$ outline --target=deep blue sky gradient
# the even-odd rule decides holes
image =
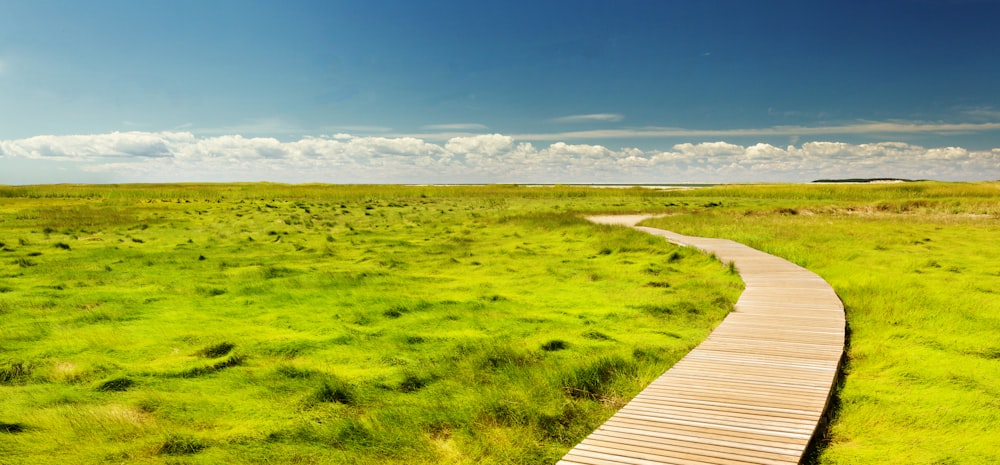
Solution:
[[[47,135],[108,133],[114,131],[188,131],[201,135],[273,136],[282,140],[336,134],[444,137],[441,132],[517,134],[521,139],[576,131],[657,128],[718,131],[783,127],[836,127],[878,122],[913,124],[986,124],[1000,122],[1000,2],[991,0],[763,1],[725,0],[673,1],[326,1],[0,1],[0,141]],[[885,133],[847,130],[834,134],[744,134],[654,137],[588,136],[576,141],[618,147],[654,148],[680,142],[715,141],[783,144],[832,139],[853,143],[893,140],[925,145],[987,149],[1000,146],[1000,130],[974,129],[959,133],[936,131]],[[616,115],[602,120],[557,118],[593,114]]]
[[[237,126],[255,119],[283,118],[296,127],[313,131],[328,126],[381,126],[412,132],[427,124],[476,123],[505,131],[528,132],[556,116],[593,113],[623,113],[623,125],[723,129],[865,120],[961,121],[965,109],[1000,107],[1000,34],[995,34],[1000,8],[996,2],[870,1],[805,2],[797,1],[649,1],[597,2],[576,0],[553,2],[368,1],[340,2],[13,2],[0,17],[0,54],[13,56],[3,92],[3,137],[21,137],[42,133],[117,130],[124,120],[163,129],[186,124],[207,128]],[[14,117],[12,109],[31,118]]]

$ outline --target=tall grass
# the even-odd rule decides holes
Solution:
[[[199,185],[39,186],[0,188],[0,320],[0,463],[551,463],[703,338],[726,313],[740,291],[740,284],[719,262],[638,232],[589,224],[580,212],[665,209],[665,192],[567,187],[295,186],[269,184]],[[694,309],[680,312],[651,311],[660,307]]]
[[[722,203],[724,207],[676,209],[676,215],[649,221],[649,225],[689,234],[730,238],[789,259],[816,272],[832,284],[844,302],[851,336],[845,382],[840,395],[840,405],[818,464],[903,463],[956,463],[987,464],[1000,462],[1000,436],[992,434],[1000,428],[1000,359],[998,350],[1000,269],[1000,249],[993,246],[1000,226],[1000,191],[997,183],[960,184],[918,183],[897,185],[809,186],[746,186],[690,192],[689,204]]]

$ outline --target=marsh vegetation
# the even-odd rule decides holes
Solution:
[[[663,210],[667,193],[638,189],[474,187],[230,185],[45,186],[0,189],[0,463],[551,463],[708,334],[730,309],[742,286],[718,261],[641,233],[587,223],[579,213]]]
[[[796,262],[822,276],[833,286],[845,304],[850,337],[845,375],[833,423],[816,462],[826,464],[925,463],[1000,464],[1000,357],[1000,183],[944,183],[924,182],[886,185],[732,186],[685,192],[686,203],[701,207],[678,209],[676,215],[648,221],[648,225],[687,234],[729,238]]]
[[[728,186],[680,191],[521,187],[284,186],[266,184],[0,187],[0,463],[551,463],[698,342],[726,313],[742,287],[725,264],[634,231],[585,223],[582,213],[661,212],[670,215],[646,223],[686,234],[731,238],[803,265],[830,281],[845,303],[850,333],[846,375],[818,463],[1000,463],[1000,298],[1000,183]]]

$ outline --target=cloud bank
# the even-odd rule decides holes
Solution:
[[[537,146],[508,135],[494,134],[453,137],[439,144],[415,137],[362,137],[345,134],[286,141],[271,138],[230,135],[201,137],[189,132],[118,132],[92,135],[41,136],[0,141],[0,166],[12,166],[16,160],[75,167],[92,179],[96,173],[109,182],[254,181],[352,183],[600,183],[747,182],[803,182],[823,178],[874,177],[926,178],[944,180],[1000,180],[1000,149],[970,150],[958,147],[929,148],[898,142],[851,144],[836,142],[810,142],[782,147],[767,144],[739,145],[726,142],[682,143],[658,151],[560,142]],[[5,169],[0,170],[0,183],[21,184],[17,174]]]

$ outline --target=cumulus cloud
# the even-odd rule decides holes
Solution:
[[[198,136],[189,132],[133,132],[84,135],[44,136],[0,141],[0,165],[5,157],[49,162],[56,166],[72,166],[99,173],[116,182],[239,181],[264,180],[290,182],[371,183],[501,183],[604,182],[625,183],[688,182],[800,182],[823,178],[874,177],[928,178],[946,180],[1000,179],[1000,149],[970,150],[959,147],[925,147],[899,142],[860,144],[818,141],[782,147],[761,143],[744,146],[727,142],[681,143],[657,151],[560,142],[539,146],[505,134],[459,135],[439,143],[416,137],[355,136],[347,133],[285,141],[266,137],[246,137],[238,135]],[[0,183],[18,183],[17,173],[0,172]]]
[[[60,160],[90,160],[123,157],[131,158],[164,157],[170,156],[172,148],[185,145],[195,141],[193,134],[168,132],[159,133],[137,132],[114,132],[114,133],[90,135],[39,136],[12,141],[0,141],[0,154],[10,157],[41,158],[48,158]]]
[[[510,147],[514,145],[514,138],[498,134],[492,134],[488,135],[484,135],[464,137],[456,137],[449,139],[443,147],[452,154],[461,154],[470,155],[478,157],[492,157],[509,151]]]
[[[553,122],[562,123],[600,122],[618,122],[623,120],[624,116],[620,114],[606,113],[600,113],[596,114],[584,114],[559,117],[552,120]]]

